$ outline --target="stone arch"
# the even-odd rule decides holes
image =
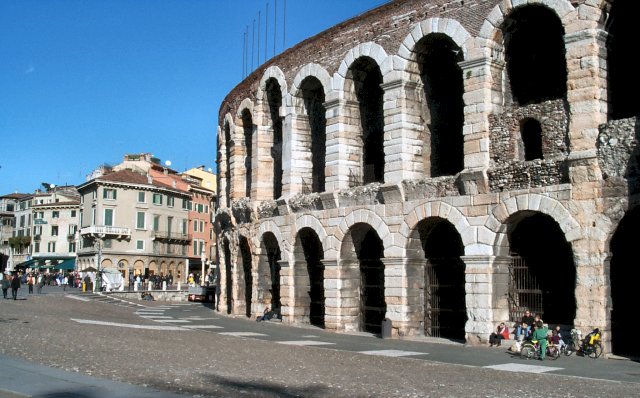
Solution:
[[[230,208],[233,193],[234,169],[234,164],[233,159],[235,151],[235,126],[233,118],[230,113],[227,113],[224,118],[223,125],[220,131],[219,143],[221,148],[220,153],[222,157],[221,162],[223,167],[219,174],[224,176],[224,197],[226,201],[226,207]]]
[[[495,255],[509,256],[509,247],[507,233],[507,223],[509,218],[518,212],[523,211],[529,211],[538,212],[549,216],[557,222],[567,241],[569,243],[582,239],[582,230],[579,224],[565,206],[559,200],[538,194],[531,193],[518,195],[506,198],[493,208],[489,219],[485,225],[493,225],[494,247]]]
[[[102,260],[100,266],[103,268],[109,268],[113,267],[113,263],[111,259],[107,258],[103,259]]]
[[[254,104],[252,100],[248,98],[244,98],[246,99],[243,99],[238,108],[238,110],[236,114],[236,119],[240,119],[242,117],[242,113],[244,109],[248,109],[251,113],[253,117],[254,108]]]
[[[256,235],[260,241],[263,235],[267,232],[272,232],[278,242],[281,246],[285,244],[285,241],[279,228],[275,222],[271,220],[268,220],[260,224],[258,231]]]
[[[283,100],[287,97],[287,85],[285,76],[281,69],[277,66],[270,66],[264,73],[261,79],[256,95],[256,101],[259,108],[261,103],[265,100],[264,96],[266,95],[266,85],[268,80],[272,78],[276,79],[280,87]]]
[[[298,92],[301,86],[302,81],[307,77],[312,76],[318,79],[321,83],[324,88],[326,94],[331,88],[331,77],[327,71],[321,65],[314,63],[310,63],[303,66],[299,71],[294,78],[292,85],[290,94],[292,98],[295,102],[295,98],[300,94]],[[294,102],[293,106],[296,107],[296,113],[300,113],[298,110],[297,106]]]
[[[360,57],[368,57],[374,60],[375,62],[381,70],[383,72],[383,64],[387,65],[387,69],[389,66],[385,62],[389,57],[383,47],[373,42],[367,42],[365,43],[361,43],[348,51],[345,57],[341,62],[337,72],[333,75],[333,87],[337,87],[340,91],[344,92],[347,74],[353,63]],[[383,77],[385,73],[382,73]]]
[[[238,313],[242,313],[249,317],[252,315],[253,288],[254,285],[253,280],[254,267],[253,266],[253,251],[250,244],[250,238],[242,234],[238,234],[238,246],[236,256],[237,299],[236,300]]]
[[[144,274],[145,265],[143,261],[139,259],[134,261],[133,266],[134,270],[134,274],[138,275],[139,274]]]
[[[401,246],[405,248],[404,257],[412,259],[423,259],[424,255],[422,249],[422,245],[419,236],[415,237],[415,228],[422,220],[432,217],[437,217],[447,221],[454,226],[461,238],[465,249],[465,255],[488,255],[492,254],[493,237],[494,233],[485,226],[472,226],[462,212],[455,207],[447,203],[440,201],[435,201],[418,205],[408,212],[404,219],[399,232],[399,236],[405,239]]]
[[[317,217],[306,214],[299,217],[295,220],[294,228],[297,235],[301,229],[307,227],[312,229],[318,237],[324,249],[324,260],[332,260],[336,258],[337,254],[337,249],[335,245],[335,241],[327,233],[325,228]]]
[[[424,37],[432,33],[441,33],[451,38],[463,52],[463,58],[466,59],[470,47],[472,46],[473,38],[469,32],[456,20],[447,18],[429,18],[414,25],[409,34],[405,37],[398,50],[398,55],[407,61],[405,67],[415,73],[413,62],[415,62],[416,57],[414,51],[415,45]]]
[[[337,239],[340,243],[341,249],[340,258],[344,257],[342,250],[344,250],[343,240],[346,235],[353,225],[360,223],[366,224],[372,227],[377,233],[382,242],[384,250],[384,257],[401,257],[402,255],[400,247],[394,245],[393,237],[387,224],[373,211],[366,209],[356,209],[345,215],[339,225],[335,234]]]
[[[241,103],[236,115],[238,142],[241,143],[238,147],[240,150],[238,154],[241,159],[238,160],[240,167],[238,168],[244,182],[243,186],[240,189],[244,188],[244,197],[251,197],[251,193],[255,174],[254,169],[254,140],[257,145],[256,134],[257,130],[253,110],[253,102],[246,97]]]

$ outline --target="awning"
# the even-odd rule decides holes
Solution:
[[[31,259],[24,262],[20,263],[15,266],[17,268],[35,268],[35,265],[38,260],[36,259]]]
[[[75,259],[68,259],[52,267],[53,269],[66,270],[74,270],[76,265],[76,263]]]

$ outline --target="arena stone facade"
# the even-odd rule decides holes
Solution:
[[[312,37],[265,63],[230,92],[220,108],[218,136],[219,206],[217,213],[221,305],[229,313],[254,317],[268,306],[280,309],[284,323],[310,323],[330,330],[379,332],[390,319],[394,336],[432,336],[464,340],[471,344],[483,343],[499,321],[515,322],[526,307],[541,313],[546,322],[583,329],[601,328],[609,352],[626,353],[625,314],[633,309],[622,298],[639,272],[626,265],[632,261],[632,229],[636,222],[638,101],[619,101],[638,80],[619,55],[635,33],[626,3],[603,0],[409,0],[391,2]]]

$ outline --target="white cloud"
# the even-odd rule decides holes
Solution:
[[[34,72],[35,70],[35,66],[31,65],[30,65],[25,69],[24,73],[26,74],[30,74]]]

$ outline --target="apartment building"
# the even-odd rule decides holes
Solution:
[[[16,224],[16,219],[15,215],[16,211],[19,207],[19,203],[22,198],[29,196],[29,194],[15,193],[0,196],[0,272],[13,269],[12,254],[12,247],[15,246],[15,240],[16,232],[15,228]]]
[[[78,186],[80,197],[80,247],[78,251],[78,269],[84,269],[90,266],[100,269],[106,267],[119,269],[126,278],[130,273],[146,275],[158,274],[171,275],[177,280],[184,279],[187,263],[187,252],[191,239],[188,230],[188,208],[191,198],[190,193],[171,181],[162,181],[138,167],[125,168],[120,165],[112,170],[104,169],[99,173],[92,174],[92,179]]]

